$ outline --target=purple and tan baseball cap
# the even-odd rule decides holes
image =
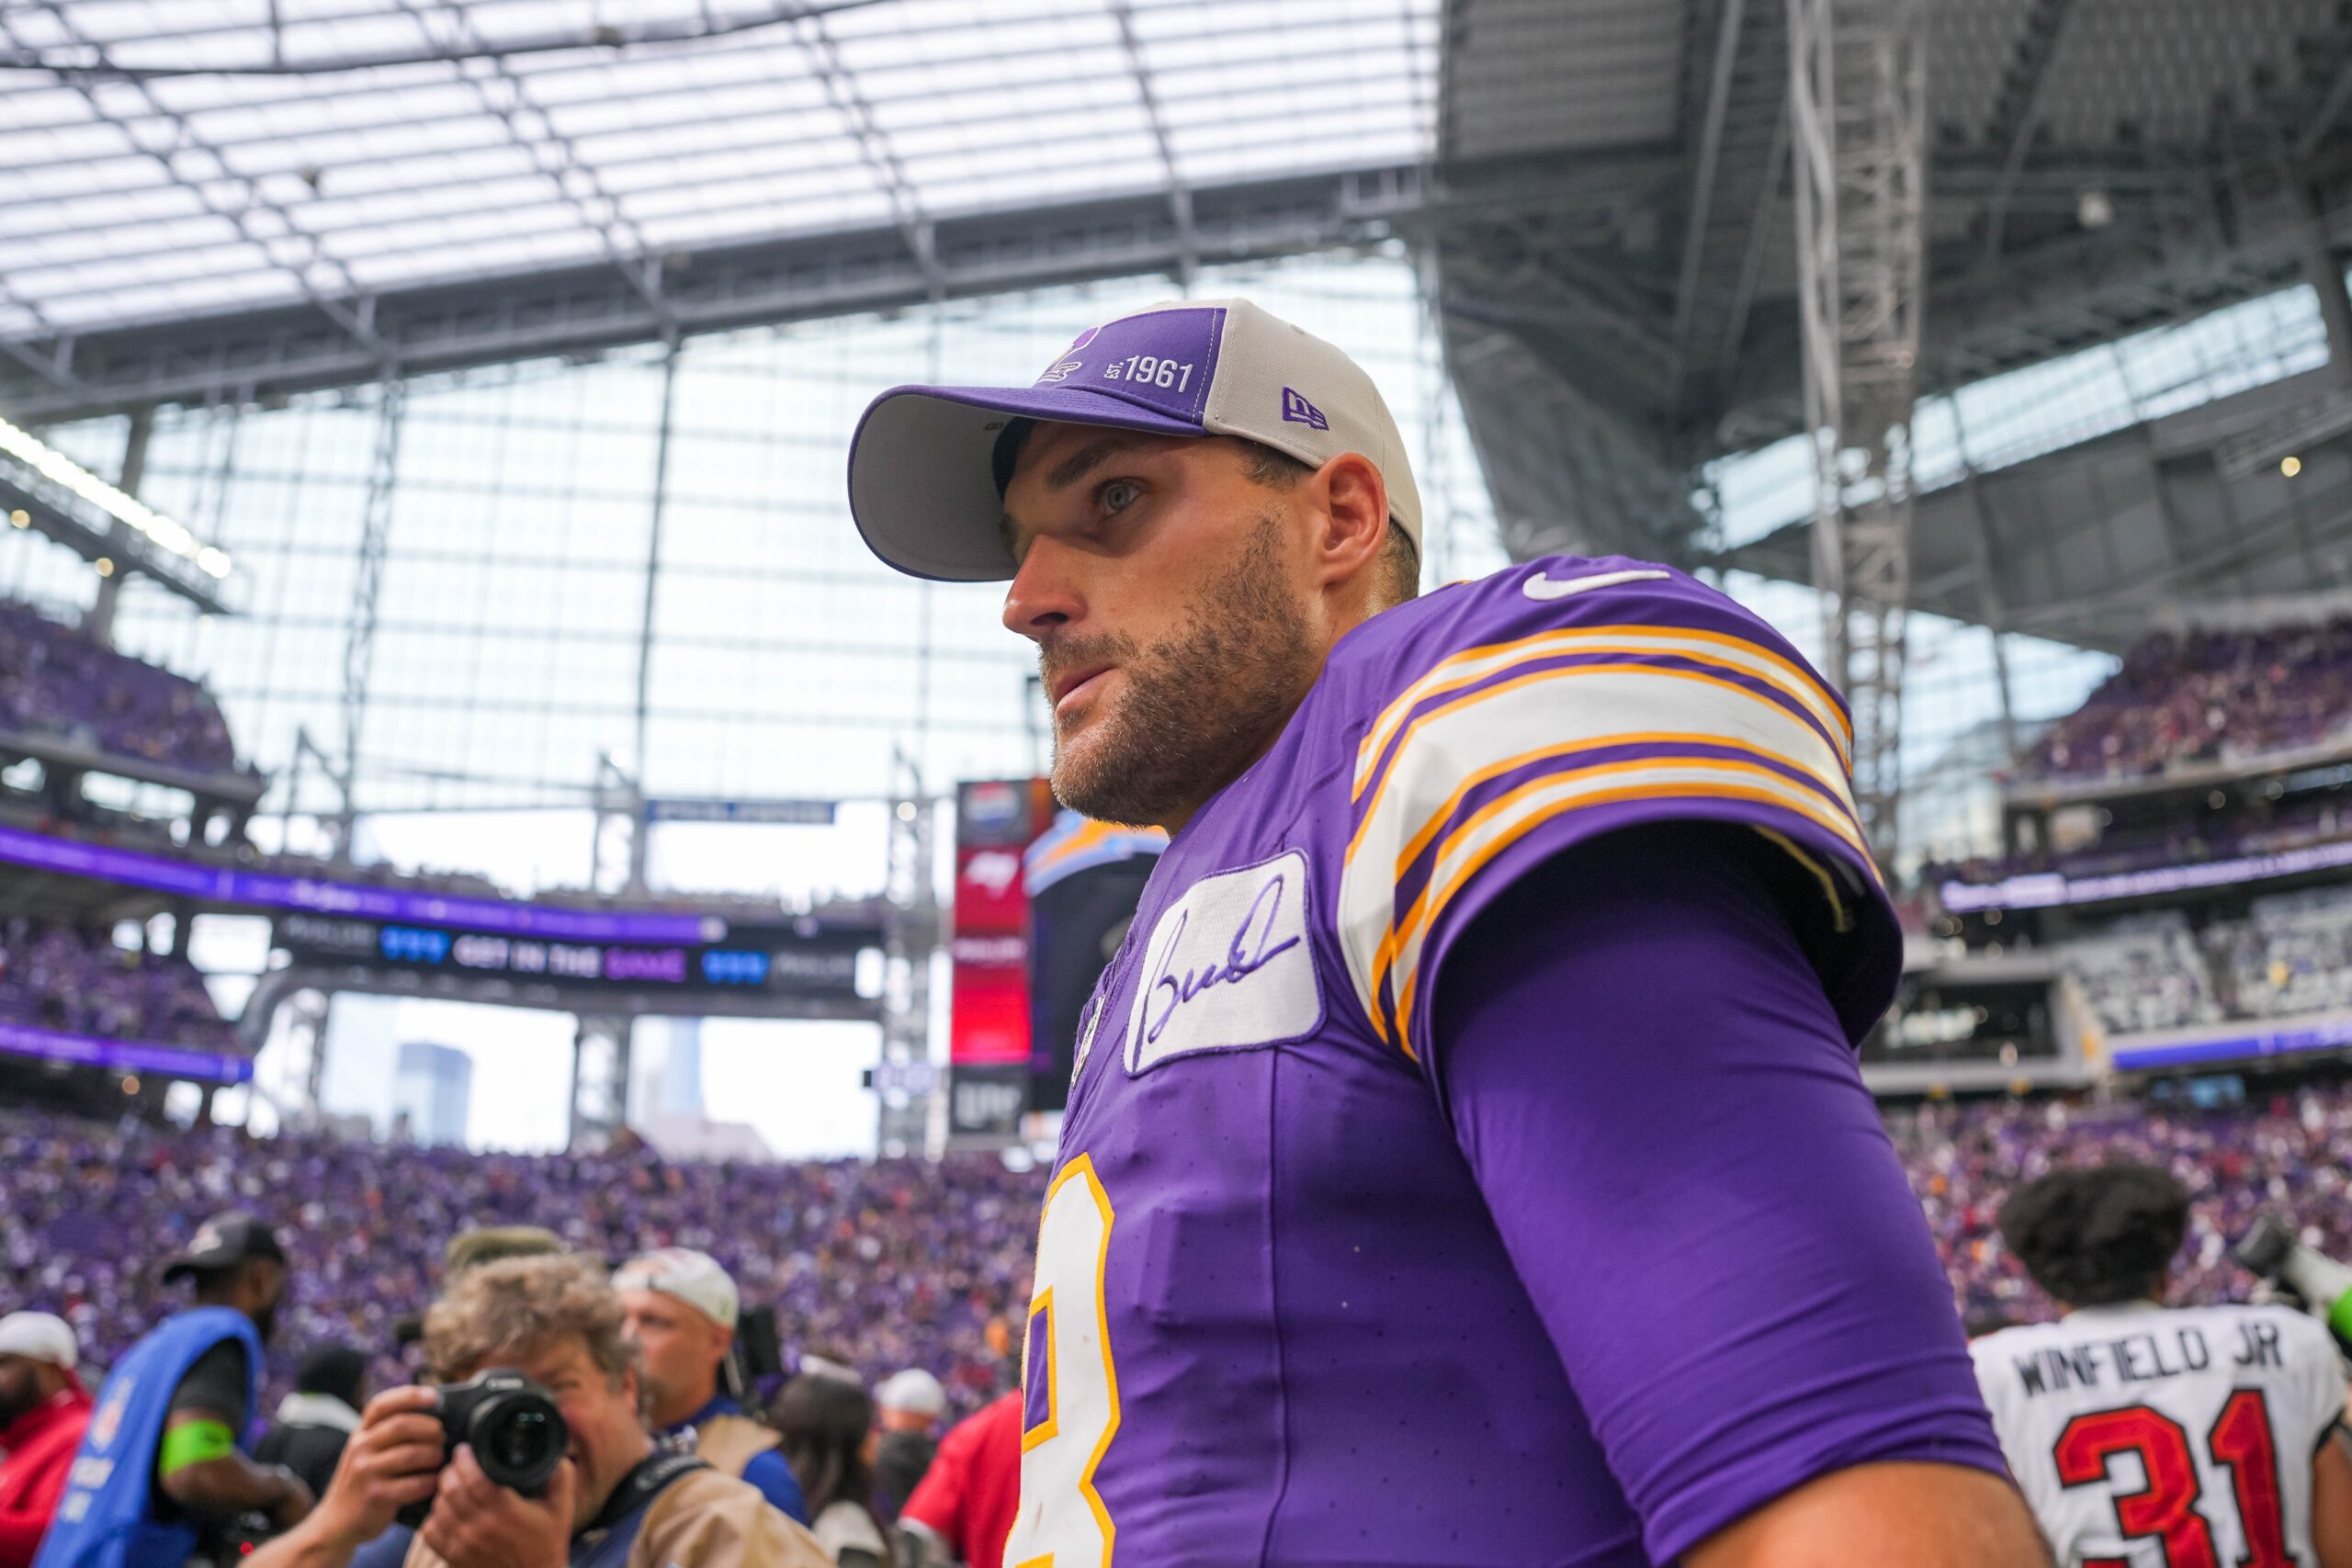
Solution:
[[[1396,422],[1370,377],[1340,349],[1241,299],[1164,302],[1087,330],[1024,388],[901,386],[880,395],[861,417],[849,457],[850,510],[867,545],[882,560],[912,576],[956,581],[1009,581],[1017,568],[1003,541],[1000,440],[1015,419],[1074,423],[1189,436],[1232,435],[1263,444],[1317,468],[1347,451],[1362,454],[1382,471],[1393,522],[1420,547],[1420,501]]]

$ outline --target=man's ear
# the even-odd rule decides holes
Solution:
[[[1318,525],[1314,541],[1317,585],[1328,587],[1352,581],[1369,581],[1377,570],[1387,524],[1387,499],[1383,476],[1368,457],[1350,451],[1329,459],[1314,476],[1310,491],[1318,507]]]

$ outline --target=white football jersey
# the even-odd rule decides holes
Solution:
[[[2315,1568],[2311,1520],[2312,1465],[2318,1444],[2345,1416],[2346,1380],[2334,1341],[2323,1325],[2284,1306],[2234,1305],[2173,1310],[2140,1303],[2077,1311],[2060,1322],[2011,1328],[1978,1339],[1972,1347],[1978,1379],[2012,1472],[2063,1568],[2101,1563],[2137,1568]]]

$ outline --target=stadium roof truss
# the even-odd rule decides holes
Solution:
[[[1009,289],[1401,239],[1429,258],[1452,370],[1512,552],[1616,550],[1808,576],[1801,536],[1726,557],[1691,479],[1706,461],[1804,426],[1788,0],[31,0],[0,8],[0,412],[30,425],[166,401],[270,400],[307,389]],[[1916,386],[1927,396],[2212,311],[2329,269],[2352,211],[2352,24],[2333,0],[1971,0],[1926,6],[1925,187]],[[1951,586],[2013,531],[1975,522],[2064,462],[2049,457],[1919,511],[1918,604],[2062,636],[2099,600],[2098,644],[2127,639],[2141,607],[2213,588],[2200,518],[2178,518],[2115,579],[2084,566]],[[2290,407],[2267,401],[2205,420],[2224,479],[2245,480],[2248,452],[2352,431],[2344,380],[2325,376]],[[2352,505],[2309,484],[2294,520],[2221,582],[2267,592],[2283,570],[2344,575]],[[2030,511],[2075,561],[2117,528],[2103,491],[2087,515],[2051,492]],[[2177,428],[2140,438],[2183,482],[2156,488],[2192,512],[2205,496]],[[2352,368],[2352,306],[2329,322]]]
[[[1428,197],[1418,173],[1435,140],[1437,0],[60,0],[0,7],[0,406],[33,422],[147,401],[272,396],[300,388],[1080,277],[1169,269],[1346,240]]]

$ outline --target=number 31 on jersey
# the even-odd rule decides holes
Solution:
[[[1110,1562],[1115,1528],[1093,1483],[1094,1473],[1117,1430],[1120,1417],[1115,1371],[1108,1338],[1104,1280],[1114,1211],[1089,1157],[1081,1154],[1065,1165],[1049,1188],[1041,1222],[1035,1294],[1029,1308],[1023,1358],[1023,1453],[1020,1506],[1003,1559],[1010,1568],[1102,1568]]]

